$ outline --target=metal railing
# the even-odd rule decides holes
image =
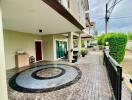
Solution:
[[[109,55],[109,51],[104,50],[104,63],[106,66],[107,71],[111,85],[113,92],[115,100],[121,100],[121,96],[122,86],[122,67]]]

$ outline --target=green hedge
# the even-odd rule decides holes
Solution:
[[[106,44],[104,43],[109,42],[110,51],[110,55],[119,63],[121,63],[123,61],[125,53],[125,50],[127,42],[127,35],[126,35],[122,33],[108,33],[110,34],[106,34],[102,40],[102,44]]]
[[[102,42],[103,38],[104,40],[105,34],[102,35],[98,37],[97,36],[98,45],[103,45],[103,40]]]
[[[132,40],[132,33],[128,33],[128,39],[131,40]]]

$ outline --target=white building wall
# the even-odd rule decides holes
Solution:
[[[17,67],[15,63],[15,55],[18,50],[22,50],[29,54],[29,56],[33,56],[36,57],[35,46],[35,40],[42,40],[42,54],[43,58],[42,60],[50,61],[54,61],[57,60],[56,57],[56,40],[63,41],[69,42],[68,41],[68,40],[65,36],[61,35],[56,35],[58,34],[52,35],[53,34],[49,35],[45,35],[41,36],[40,35],[36,35],[28,33],[17,32],[17,31],[4,30],[4,40],[5,44],[4,42],[5,48],[5,56],[6,62],[5,60],[6,64],[5,62],[6,65],[6,69],[11,69]],[[67,44],[68,46],[68,43]]]
[[[36,57],[35,46],[35,40],[42,40],[41,36],[32,34],[30,33],[24,33],[15,31],[5,30],[4,31],[4,38],[5,54],[5,59],[6,69],[11,69],[17,67],[15,63],[15,57],[16,53],[18,50],[22,50],[29,54],[29,56],[33,56]]]
[[[3,100],[8,100],[7,86],[6,77],[6,72],[5,63],[5,59],[4,44],[3,33],[2,18],[1,5],[0,6],[0,99]]]
[[[44,35],[43,37],[42,35],[43,43],[43,59],[47,61],[54,61],[54,49],[53,45],[54,45],[53,39],[53,35]]]

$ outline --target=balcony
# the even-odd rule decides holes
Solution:
[[[78,3],[76,1],[72,1],[69,3],[68,4],[68,0],[53,0],[55,1],[51,0],[41,0],[44,2],[52,8],[62,16],[69,21],[79,29],[79,30],[83,30],[85,27],[79,20],[78,8],[76,3]],[[70,5],[71,2],[72,5]]]
[[[78,1],[74,0],[68,1],[70,0],[58,0],[58,2],[72,15],[83,27],[87,27],[86,26],[85,22],[86,24],[85,16],[86,18],[85,11],[85,10],[89,8],[85,7],[87,6],[86,3],[87,2],[82,2],[82,0]]]

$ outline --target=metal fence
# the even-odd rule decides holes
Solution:
[[[121,96],[122,86],[122,67],[109,55],[109,51],[104,50],[104,63],[106,66],[107,70],[111,85],[113,90],[114,98],[117,100],[121,100]]]

